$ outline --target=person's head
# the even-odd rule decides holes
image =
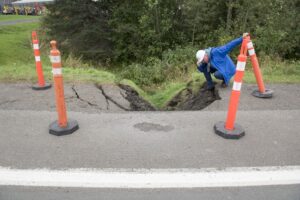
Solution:
[[[197,64],[203,63],[207,63],[209,62],[209,58],[207,54],[206,54],[204,50],[198,50],[196,54]]]

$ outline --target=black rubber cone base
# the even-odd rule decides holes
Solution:
[[[254,96],[260,98],[272,98],[273,94],[273,91],[269,89],[266,89],[264,93],[262,93],[257,89],[253,91],[252,94]]]
[[[67,127],[63,128],[59,126],[58,121],[56,121],[50,124],[49,129],[49,133],[54,135],[59,136],[71,134],[80,128],[79,127],[79,126],[77,121],[75,120],[70,119],[69,118]]]
[[[45,90],[51,88],[52,85],[47,83],[46,82],[44,86],[41,86],[38,84],[33,85],[32,88],[34,90]]]
[[[214,127],[215,133],[222,137],[226,139],[238,139],[244,136],[245,136],[245,132],[243,128],[240,125],[236,124],[234,126],[234,130],[229,130],[225,129],[225,122],[219,122],[214,125]]]

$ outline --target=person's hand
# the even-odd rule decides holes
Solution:
[[[249,33],[245,32],[244,34],[243,32],[243,38],[247,37],[248,35],[249,37]]]

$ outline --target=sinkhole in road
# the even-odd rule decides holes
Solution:
[[[163,108],[156,108],[150,103],[141,97],[137,91],[133,88],[127,85],[118,84],[118,86],[121,91],[122,97],[128,101],[130,105],[128,109],[118,103],[118,101],[108,95],[101,85],[97,85],[98,89],[100,89],[102,93],[108,101],[113,103],[124,110],[129,111],[178,111],[199,110],[203,109],[216,100],[220,100],[220,98],[217,86],[214,90],[209,90],[205,89],[206,87],[206,83],[196,86],[191,81],[187,86],[176,94],[172,99],[167,102]]]

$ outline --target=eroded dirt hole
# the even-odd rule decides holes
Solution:
[[[199,110],[203,109],[209,105],[216,100],[220,100],[221,99],[218,92],[218,87],[213,90],[209,90],[205,89],[206,87],[206,83],[205,83],[200,87],[193,87],[192,84],[188,84],[188,87],[184,89],[175,96],[172,100],[168,102],[164,110]]]
[[[154,106],[142,98],[131,86],[125,85],[120,84],[117,86],[106,87],[101,85],[96,85],[108,102],[112,103],[124,110],[129,111],[151,111],[160,110],[164,111],[179,110],[200,110],[206,107],[216,100],[220,100],[221,99],[218,92],[218,88],[216,88],[212,91],[206,89],[206,82],[202,85],[195,86],[193,83],[189,83],[186,88],[181,91],[172,99],[168,102],[164,108],[160,109],[155,108]],[[111,87],[118,87],[119,92],[115,92],[112,95],[112,90],[117,90]]]
[[[124,90],[126,95],[123,97],[126,99],[130,102],[130,106],[133,111],[153,111],[157,110],[156,108],[147,101],[143,99],[143,98],[139,96],[138,92],[136,91],[131,87],[126,85],[119,84],[119,87]]]

